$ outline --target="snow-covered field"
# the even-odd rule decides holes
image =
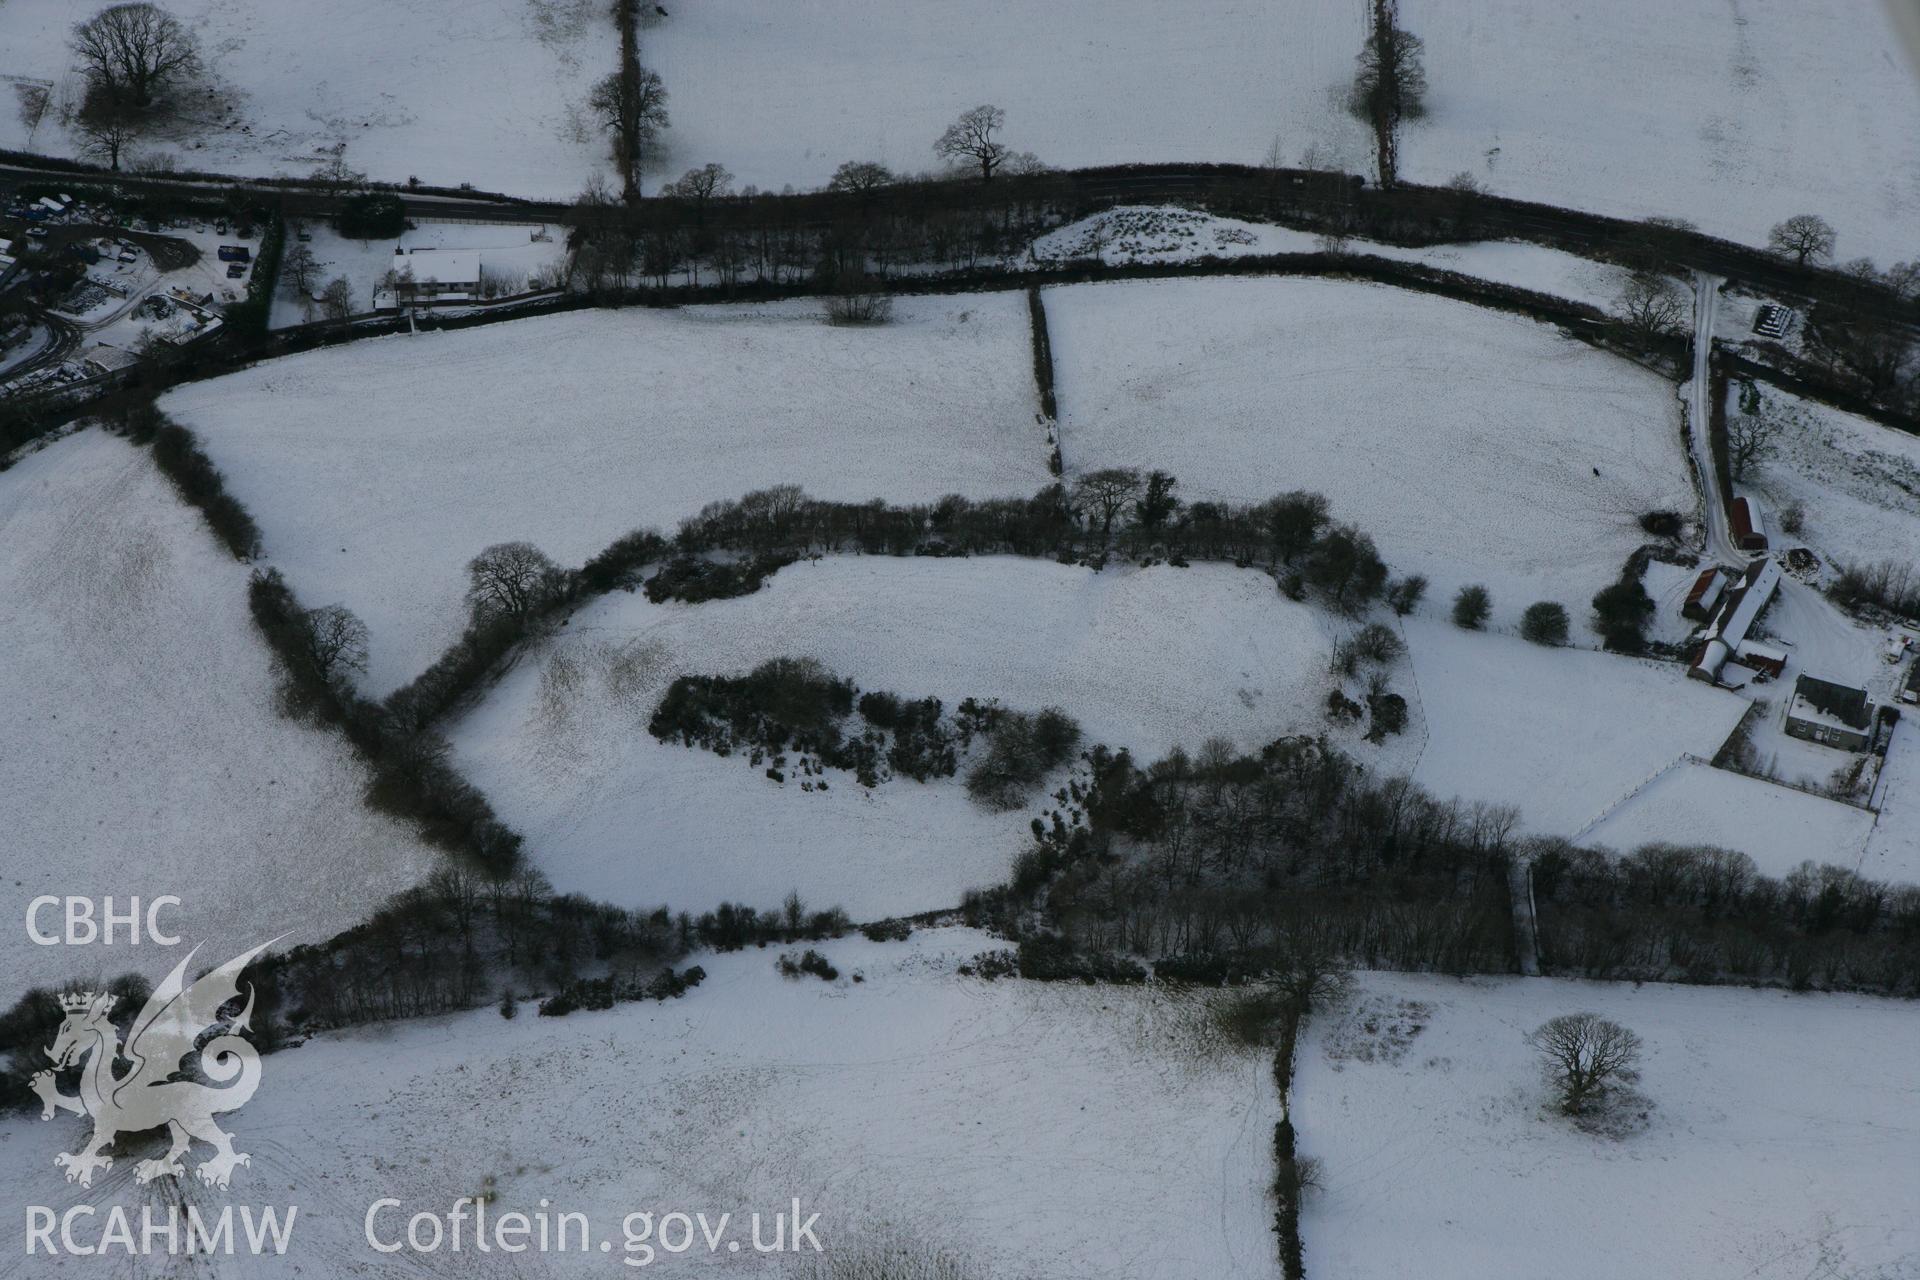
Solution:
[[[844,975],[834,984],[778,977],[773,949],[699,958],[709,978],[680,1001],[621,1005],[608,1012],[504,1021],[490,1009],[447,1019],[329,1035],[266,1059],[259,1095],[226,1122],[253,1163],[235,1173],[232,1200],[300,1207],[284,1260],[213,1259],[212,1274],[382,1275],[608,1275],[626,1271],[622,1219],[633,1212],[731,1214],[739,1253],[653,1254],[661,1274],[791,1275],[793,1265],[751,1251],[748,1215],[786,1212],[797,1197],[823,1248],[842,1251],[908,1237],[965,1258],[977,1274],[1137,1280],[1206,1280],[1271,1271],[1271,1137],[1279,1106],[1265,1053],[1209,1059],[1195,1053],[1198,1001],[1160,991],[956,978],[956,965],[1001,941],[973,931],[941,928],[889,945],[853,937],[819,946]],[[368,1207],[384,1196],[403,1202],[375,1217],[382,1239],[405,1234],[407,1216],[491,1189],[490,1222],[509,1212],[582,1212],[613,1251],[486,1256],[473,1251],[470,1218],[463,1255],[376,1255],[362,1236]],[[124,1160],[89,1191],[63,1183],[51,1159],[82,1133],[78,1121],[17,1117],[0,1126],[6,1196],[15,1204],[132,1206],[147,1202]],[[183,1180],[181,1190],[208,1209],[228,1200]]]
[[[1859,867],[1862,874],[1875,879],[1920,883],[1920,728],[1909,706],[1903,706],[1903,717],[1893,733],[1876,798],[1880,809]]]
[[[1747,0],[1616,0],[1603,5],[1542,5],[1530,0],[1402,0],[1400,23],[1425,41],[1429,116],[1400,131],[1400,176],[1437,185],[1464,171],[1498,194],[1629,217],[1661,215],[1689,218],[1709,233],[1761,245],[1770,227],[1791,214],[1818,213],[1835,226],[1840,259],[1871,256],[1883,267],[1914,254],[1912,229],[1920,219],[1920,168],[1913,163],[1912,139],[1920,133],[1920,72],[1877,0],[1809,0],[1792,4],[1757,4]]]
[[[931,0],[906,6],[885,0],[830,0],[770,5],[757,0],[705,0],[680,7],[640,35],[648,64],[659,71],[671,96],[672,125],[647,186],[711,160],[764,189],[821,187],[844,160],[877,160],[905,173],[936,169],[933,142],[960,112],[986,102],[1006,111],[1005,143],[1057,167],[1171,161],[1259,163],[1276,142],[1289,165],[1313,151],[1320,166],[1372,175],[1371,134],[1338,104],[1366,31],[1365,6],[1310,0],[1204,0],[1172,6],[1145,0],[1065,0],[1039,7],[1016,0]]]
[[[1568,836],[1587,827],[1603,810],[1686,753],[1711,758],[1748,707],[1743,697],[1686,679],[1681,666],[1585,650],[1544,648],[1512,636],[1466,632],[1438,619],[1412,619],[1405,629],[1429,738],[1412,777],[1437,795],[1518,806],[1524,831]]]
[[[1550,1275],[1562,1280],[1611,1280],[1623,1276],[1684,1276],[1699,1280],[1802,1280],[1809,1276],[1906,1277],[1920,1272],[1920,1230],[1911,1208],[1920,1201],[1920,1100],[1909,1066],[1920,1053],[1920,1021],[1908,1003],[1842,996],[1535,979],[1457,981],[1370,973],[1362,980],[1358,1020],[1336,1012],[1316,1019],[1301,1049],[1292,1102],[1302,1155],[1319,1158],[1324,1189],[1309,1195],[1302,1221],[1308,1274],[1326,1280],[1385,1280]],[[1524,1035],[1553,1016],[1587,1009],[1620,1021],[1646,1042],[1639,1089],[1653,1104],[1646,1130],[1617,1140],[1578,1132],[1554,1114]],[[1399,1054],[1360,1025],[1369,1012],[1385,1028],[1391,1012],[1426,1025]]]
[[[1744,483],[1759,493],[1773,531],[1778,531],[1778,514],[1797,501],[1804,512],[1804,528],[1798,536],[1777,532],[1776,546],[1807,545],[1827,563],[1920,562],[1920,438],[1766,386],[1757,386],[1762,417],[1778,422],[1776,455],[1760,461]],[[1740,413],[1740,388],[1729,386],[1729,414]]]
[[[819,905],[843,904],[858,920],[956,905],[965,890],[1002,881],[1026,840],[1030,813],[990,814],[969,801],[958,779],[921,784],[897,778],[867,792],[851,775],[833,772],[827,792],[803,792],[795,776],[778,785],[744,760],[657,742],[645,727],[664,687],[678,674],[740,674],[775,656],[811,657],[864,689],[940,698],[949,710],[970,695],[1028,711],[1058,704],[1080,721],[1087,742],[1130,748],[1145,762],[1218,735],[1249,751],[1287,733],[1320,732],[1333,627],[1326,614],[1282,598],[1265,575],[1219,566],[1092,571],[1041,560],[835,557],[782,569],[761,592],[738,600],[650,605],[641,594],[614,594],[581,611],[546,649],[523,660],[487,701],[450,731],[461,767],[527,839],[531,856],[560,889],[631,904],[706,910],[724,898],[771,906],[790,888]],[[1376,763],[1379,756],[1355,742],[1342,744]],[[1408,739],[1396,739],[1388,750],[1408,754]]]
[[[247,569],[230,558],[139,450],[96,429],[47,447],[0,476],[0,752],[8,773],[0,794],[7,929],[3,951],[11,986],[136,969],[158,976],[178,958],[150,945],[86,949],[34,946],[23,928],[29,900],[42,894],[116,897],[178,895],[184,905],[160,918],[181,935],[233,953],[291,930],[295,942],[317,942],[362,919],[379,900],[421,878],[436,858],[400,827],[365,810],[359,798],[365,775],[341,740],[277,716],[269,655],[252,628],[246,603]]]
[[[1523,319],[1427,295],[1378,286],[1295,279],[1212,279],[1069,286],[1044,292],[1055,362],[1065,464],[1071,474],[1116,465],[1165,468],[1180,479],[1182,497],[1257,501],[1296,487],[1326,493],[1336,517],[1371,533],[1394,570],[1428,575],[1431,607],[1443,608],[1459,585],[1478,582],[1491,588],[1495,625],[1512,625],[1536,599],[1558,599],[1576,616],[1646,538],[1637,521],[1646,510],[1694,510],[1671,387],[1652,374]],[[1591,643],[1591,632],[1576,622],[1576,640]]]
[[[314,293],[336,278],[348,279],[355,312],[370,311],[378,281],[394,267],[395,253],[427,249],[480,249],[483,274],[504,282],[503,293],[523,292],[530,278],[564,264],[566,233],[563,227],[532,224],[438,222],[417,218],[399,239],[367,242],[342,237],[324,222],[299,224],[310,237],[307,244],[315,259]],[[322,318],[322,311],[308,298],[291,297],[282,283],[272,303],[272,326],[283,327]]]
[[[1715,845],[1748,853],[1762,873],[1780,878],[1807,860],[1862,870],[1863,852],[1875,819],[1873,813],[1823,797],[1693,762],[1684,762],[1666,772],[1579,837],[1580,844],[1609,846],[1623,853],[1650,842]],[[1884,867],[1870,874],[1884,879],[1892,870]]]
[[[370,688],[384,692],[410,679],[456,637],[463,620],[464,564],[488,544],[529,539],[563,565],[577,565],[635,526],[672,527],[710,502],[779,483],[798,483],[820,498],[924,501],[955,492],[976,496],[1029,496],[1048,482],[1045,437],[1037,425],[1025,299],[1013,293],[900,299],[893,324],[877,328],[828,327],[815,303],[578,313],[454,332],[380,338],[270,362],[169,393],[162,407],[195,430],[263,526],[268,554],[310,604],[346,602],[373,630]]]
[[[1121,206],[1074,222],[1035,239],[1030,256],[1041,263],[1097,258],[1109,264],[1164,263],[1322,252],[1329,246],[1318,234],[1267,223],[1255,223],[1175,206]],[[1627,273],[1619,266],[1520,241],[1484,241],[1421,247],[1394,245],[1350,237],[1339,246],[1346,253],[1417,263],[1607,309],[1614,308],[1627,281]]]
[[[330,0],[323,12],[284,0],[237,4],[216,0],[177,0],[166,7],[193,28],[215,81],[232,100],[206,127],[135,142],[133,157],[165,156],[179,169],[242,174],[308,176],[325,158],[321,151],[344,144],[347,163],[381,181],[402,182],[413,176],[426,183],[558,198],[575,196],[605,159],[607,145],[581,110],[590,86],[617,65],[618,43],[606,6],[593,0],[487,0],[451,6],[426,0]],[[62,121],[84,92],[67,43],[73,24],[95,10],[66,0],[10,0],[0,8],[0,147],[61,155],[80,155],[81,141]],[[35,126],[16,105],[16,89],[37,85],[50,93],[50,104]]]

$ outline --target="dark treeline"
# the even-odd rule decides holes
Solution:
[[[1516,846],[1517,810],[1437,799],[1404,778],[1379,779],[1320,741],[1297,737],[1244,756],[1217,742],[1191,757],[1179,752],[1147,768],[1101,747],[1087,753],[1092,778],[1059,791],[1005,887],[970,898],[967,912],[1020,940],[1019,967],[1024,976],[1128,979],[1146,962],[1166,978],[1228,982],[1337,964],[1457,973],[1515,970],[1510,872],[1515,857],[1530,857],[1542,963],[1547,972],[1598,978],[1768,985],[1920,996],[1920,887],[1879,884],[1841,867],[1806,865],[1781,880],[1760,875],[1746,854],[1713,848],[1648,845],[1626,855],[1538,839]]]
[[[256,571],[250,584],[249,601],[254,621],[278,660],[283,710],[296,717],[340,730],[371,768],[372,776],[364,796],[371,807],[411,823],[425,841],[494,879],[505,879],[520,867],[522,838],[496,817],[488,800],[450,765],[450,746],[433,731],[404,724],[381,706],[359,694],[339,668],[329,666],[317,656],[313,613],[303,608],[277,570]]]
[[[1029,714],[968,696],[949,714],[939,698],[904,698],[890,691],[861,691],[850,681],[837,678],[812,659],[780,658],[763,663],[745,676],[680,676],[673,681],[652,715],[648,730],[661,741],[706,749],[724,757],[740,754],[777,784],[796,776],[805,790],[828,790],[827,768],[852,772],[861,786],[873,788],[897,776],[921,782],[953,776],[978,738],[987,744],[966,778],[967,791],[980,804],[1000,811],[1022,807],[1047,775],[1070,759],[1082,736],[1078,724],[1056,707]]]
[[[1034,838],[1005,888],[972,899],[968,910],[1022,938],[1030,935],[1032,909],[1084,954],[1146,956],[1164,976],[1221,980],[1271,968],[1279,957],[1307,950],[1364,966],[1452,972],[1507,972],[1513,955],[1507,848],[1516,819],[1511,810],[1437,801],[1404,779],[1374,781],[1355,763],[1317,740],[1278,740],[1256,755],[1237,755],[1222,743],[1211,743],[1193,758],[1180,751],[1147,768],[1100,747],[1087,754],[1092,777],[1055,795],[1060,807],[1034,823]]]
[[[526,868],[504,877],[478,875],[456,864],[440,868],[421,885],[393,896],[364,922],[326,941],[264,956],[249,967],[243,979],[256,993],[250,1038],[266,1052],[314,1031],[444,1013],[497,1002],[504,1017],[514,1017],[520,997],[551,993],[538,1009],[545,1016],[610,1007],[619,1001],[676,998],[703,978],[699,967],[676,973],[673,963],[699,947],[723,951],[840,937],[852,926],[840,909],[811,910],[795,895],[771,910],[729,903],[697,916],[667,909],[629,910],[553,892],[543,876]],[[47,1065],[44,1055],[64,1017],[58,996],[85,984],[70,983],[60,988],[32,988],[0,1016],[0,1053],[11,1068],[0,1073],[0,1111],[38,1104],[28,1078]],[[119,999],[113,1015],[123,1031],[151,992],[151,983],[130,973],[106,985]],[[867,928],[871,937],[905,937],[907,925],[891,922]]]
[[[148,446],[155,463],[189,505],[197,508],[235,559],[247,560],[260,552],[261,535],[249,512],[226,490],[223,476],[199,447],[192,432],[167,420],[152,404],[136,405],[115,424],[134,443]]]
[[[1197,559],[1274,569],[1291,596],[1315,587],[1340,608],[1357,608],[1379,597],[1387,587],[1387,569],[1368,534],[1334,521],[1323,495],[1298,490],[1257,504],[1185,503],[1176,497],[1177,478],[1116,467],[1088,474],[1071,486],[1051,485],[1027,499],[973,500],[954,495],[926,504],[849,503],[813,499],[796,486],[780,486],[709,505],[680,526],[675,542],[684,552],[809,555],[850,551],[897,556],[1007,554],[1101,561],[1110,551],[1132,555],[1162,555],[1175,564]]]
[[[1762,876],[1748,855],[1719,848],[1652,843],[1624,856],[1555,842],[1539,848],[1532,859],[1542,963],[1557,972],[1597,978],[1784,984],[1796,989],[1847,990],[1920,996],[1920,887],[1871,881],[1846,868],[1807,863],[1781,880]]]

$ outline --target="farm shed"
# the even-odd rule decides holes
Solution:
[[[1761,515],[1757,507],[1745,495],[1733,499],[1730,510],[1733,540],[1740,549],[1751,551],[1766,551],[1769,545]]]
[[[1771,600],[1779,585],[1780,569],[1771,560],[1761,560],[1752,564],[1734,587],[1728,592],[1714,620],[1703,633],[1688,671],[1689,677],[1710,682],[1717,680],[1722,667],[1745,640],[1753,623]]]
[[[1691,620],[1704,623],[1711,618],[1732,575],[1729,571],[1718,566],[1710,566],[1697,577],[1680,610],[1682,616]]]

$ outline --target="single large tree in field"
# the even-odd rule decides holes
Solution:
[[[1793,258],[1799,266],[1831,258],[1836,242],[1836,234],[1831,225],[1817,215],[1803,214],[1790,217],[1771,228],[1768,238],[1768,248],[1781,256]]]
[[[199,71],[198,45],[191,31],[169,12],[145,1],[114,5],[75,26],[70,43],[90,86],[106,87],[121,95],[125,109],[137,113],[149,112],[169,89]]]
[[[613,158],[622,177],[626,198],[636,198],[649,149],[657,140],[661,131],[669,127],[668,93],[659,74],[638,65],[631,73],[613,72],[595,85],[588,98],[589,108],[611,135]]]
[[[1581,1115],[1610,1084],[1632,1082],[1642,1046],[1640,1038],[1624,1026],[1586,1012],[1556,1016],[1527,1036],[1540,1056],[1560,1096],[1562,1112],[1569,1115]]]
[[[940,158],[958,163],[967,162],[978,166],[983,180],[990,180],[1009,154],[1005,144],[994,139],[994,134],[1005,126],[1005,112],[996,106],[984,104],[964,112],[936,141],[933,148]]]
[[[1389,24],[1375,24],[1357,58],[1359,64],[1349,102],[1352,113],[1363,120],[1391,124],[1403,119],[1418,119],[1425,115],[1426,78],[1423,61],[1423,43],[1418,36]]]

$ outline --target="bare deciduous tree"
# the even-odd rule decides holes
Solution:
[[[1392,25],[1375,25],[1357,57],[1359,65],[1349,100],[1350,111],[1361,120],[1395,122],[1404,119],[1419,119],[1425,115],[1426,78],[1423,61],[1424,44],[1419,37]]]
[[[934,143],[934,151],[940,157],[957,163],[968,162],[979,167],[983,181],[991,179],[996,171],[1007,159],[1008,149],[1005,144],[994,139],[993,135],[1005,126],[1005,112],[1000,108],[987,103],[964,112]]]
[[[678,179],[664,186],[660,191],[661,196],[692,200],[701,210],[713,198],[730,195],[734,175],[719,163],[710,162],[702,166],[687,171]]]
[[[368,660],[368,629],[360,619],[343,605],[333,604],[308,610],[306,614],[307,650],[315,671],[323,681],[331,683],[344,678],[347,672],[365,672]]]
[[[1643,1046],[1639,1036],[1624,1027],[1589,1011],[1553,1017],[1527,1037],[1539,1054],[1560,1096],[1563,1114],[1581,1114],[1612,1082],[1629,1083],[1638,1077],[1635,1068]]]
[[[639,66],[631,76],[613,72],[595,85],[588,95],[588,108],[611,134],[614,164],[622,176],[627,198],[637,197],[639,179],[645,167],[647,151],[669,125],[668,93],[658,72]]]
[[[1075,484],[1074,492],[1075,502],[1100,519],[1103,545],[1110,542],[1112,526],[1116,518],[1135,498],[1143,483],[1139,472],[1131,468],[1107,468],[1088,473]]]
[[[476,616],[527,615],[551,601],[560,584],[560,571],[550,558],[530,543],[522,541],[496,544],[485,549],[467,565],[469,584],[467,599]]]
[[[114,5],[75,26],[70,44],[90,85],[105,87],[122,95],[126,107],[137,114],[151,111],[167,91],[197,73],[200,65],[197,43],[191,31],[175,17],[152,3],[139,2]]]
[[[95,83],[89,86],[82,104],[74,119],[74,127],[83,140],[83,150],[87,155],[106,160],[111,170],[118,171],[123,154],[139,133],[139,115],[128,105],[124,91],[103,83]]]
[[[287,247],[281,261],[280,276],[289,293],[296,297],[304,299],[310,295],[318,272],[318,264],[308,243],[297,241]]]
[[[321,293],[321,309],[326,318],[342,322],[346,321],[352,314],[353,300],[351,283],[343,276],[330,280]]]
[[[350,166],[345,158],[346,144],[340,143],[328,149],[328,158],[314,168],[312,178],[326,194],[336,196],[359,189],[366,183],[367,174]]]
[[[1729,415],[1727,426],[1727,445],[1730,470],[1734,479],[1744,479],[1750,466],[1777,453],[1778,421],[1768,413],[1760,412]]]
[[[1797,265],[1804,266],[1830,257],[1835,247],[1836,235],[1833,227],[1818,215],[1802,214],[1790,217],[1771,228],[1768,238],[1768,248],[1784,257],[1792,257]]]
[[[1683,297],[1667,277],[1644,272],[1632,275],[1617,304],[1621,328],[1629,341],[1640,348],[1651,347],[1663,339],[1682,332],[1687,318],[1687,307]]]

